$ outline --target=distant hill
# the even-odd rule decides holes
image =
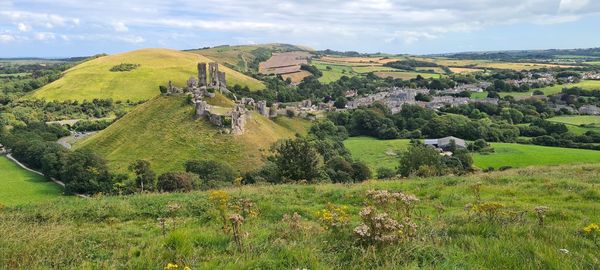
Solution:
[[[453,53],[434,55],[435,56],[442,56],[454,58],[465,59],[501,60],[511,60],[534,59],[540,60],[545,59],[578,58],[582,60],[588,59],[591,60],[600,58],[600,48],[587,48],[583,49],[559,49],[537,50],[523,50],[501,51],[464,52],[458,53]]]
[[[189,52],[199,54],[214,60],[226,66],[241,72],[247,72],[254,73],[258,72],[258,64],[270,58],[273,52],[307,51],[313,51],[313,49],[307,47],[287,44],[282,44],[277,43],[273,44],[249,45],[230,46],[226,45],[209,48],[189,50],[186,50]]]
[[[110,167],[121,173],[127,172],[127,166],[132,162],[138,159],[147,159],[158,173],[170,171],[181,171],[185,161],[193,159],[214,159],[226,161],[242,172],[256,168],[263,163],[263,150],[268,150],[272,143],[282,138],[292,137],[297,133],[306,133],[309,121],[284,117],[273,121],[253,112],[246,124],[246,133],[238,136],[223,134],[205,119],[197,120],[192,119],[194,107],[186,103],[185,97],[161,96],[154,98],[143,104],[101,132],[76,145],[75,148],[87,148],[93,150],[106,158],[109,162]],[[220,95],[207,101],[212,104],[225,107],[233,106],[233,102]]]
[[[166,49],[143,49],[124,53],[100,57],[80,64],[66,71],[62,78],[47,85],[33,93],[30,97],[52,100],[90,100],[96,98],[111,98],[115,100],[129,100],[136,101],[149,99],[159,94],[159,85],[166,85],[170,79],[176,85],[183,86],[189,77],[197,75],[196,66],[198,62],[210,62],[215,61],[197,54]],[[263,83],[257,80],[223,66],[219,68],[226,73],[228,87],[237,84],[256,90],[265,88]],[[114,72],[109,70],[121,64],[135,64],[140,66],[132,70],[123,72]]]

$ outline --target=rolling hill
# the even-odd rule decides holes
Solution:
[[[181,171],[185,161],[195,159],[214,159],[226,161],[240,171],[252,170],[263,163],[263,150],[268,150],[271,144],[279,139],[293,136],[297,133],[304,133],[309,121],[294,119],[287,119],[283,121],[272,121],[253,112],[246,124],[246,132],[242,135],[238,136],[223,134],[206,120],[196,120],[192,118],[194,107],[186,103],[185,97],[177,96],[160,96],[152,99],[137,108],[101,132],[76,144],[74,148],[87,148],[95,151],[107,159],[110,167],[118,172],[125,173],[129,164],[138,159],[147,159],[158,173],[163,173],[169,171]],[[220,106],[232,106],[231,101],[219,95],[213,99],[209,99],[209,103]]]
[[[219,46],[207,49],[189,50],[189,52],[199,54],[209,58],[221,64],[241,72],[258,72],[258,63],[269,58],[273,52],[306,51],[314,51],[311,49],[306,47],[286,44],[273,43],[275,44],[248,45],[230,46]]]
[[[90,100],[96,98],[111,98],[115,100],[129,100],[134,101],[147,100],[159,94],[159,85],[166,85],[170,79],[176,85],[183,86],[189,77],[197,74],[197,63],[215,61],[197,54],[166,49],[143,49],[134,51],[97,58],[78,65],[66,71],[62,78],[49,84],[34,92],[30,97],[51,100]],[[227,84],[231,86],[238,84],[256,90],[265,88],[262,82],[221,65],[219,69],[227,73]],[[109,70],[113,67],[124,63],[141,65],[138,68],[124,72],[114,72]]]

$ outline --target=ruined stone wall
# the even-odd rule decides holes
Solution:
[[[243,105],[237,104],[231,114],[231,133],[235,135],[240,135],[244,133],[245,131],[246,117],[246,110]]]
[[[206,87],[207,85],[207,67],[206,63],[198,63],[197,68],[198,66],[198,87]]]
[[[267,102],[263,100],[257,102],[257,110],[259,114],[265,117],[269,117],[269,109],[267,106]]]
[[[209,70],[209,75],[208,73],[209,79],[209,87],[215,88],[219,88],[219,79],[218,72],[219,72],[217,63],[216,63],[213,62],[208,64]]]

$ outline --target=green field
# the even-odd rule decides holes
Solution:
[[[546,96],[559,93],[561,92],[563,88],[579,87],[588,90],[592,90],[596,89],[600,90],[600,80],[585,80],[578,83],[570,84],[557,85],[534,89],[528,92],[501,92],[499,93],[501,97],[507,96],[509,95],[515,97],[531,96],[535,90],[539,90],[543,92]]]
[[[304,120],[297,119],[280,121],[285,125],[280,125],[255,113],[246,121],[246,132],[242,135],[236,136],[222,133],[205,119],[193,120],[193,113],[194,107],[186,102],[184,96],[159,96],[139,106],[134,110],[102,131],[77,143],[74,148],[87,148],[95,151],[107,159],[111,168],[118,172],[125,173],[128,165],[137,159],[147,159],[158,173],[183,170],[183,165],[187,160],[198,159],[214,159],[226,161],[240,171],[252,170],[264,162],[263,158],[264,150],[269,148],[278,139],[292,137],[296,133],[302,133],[303,127],[307,126]],[[215,98],[207,100],[210,104],[222,106],[233,106],[232,102],[218,94]],[[220,107],[224,111],[231,110],[224,107]]]
[[[197,75],[197,62],[212,62],[212,60],[197,54],[165,49],[143,49],[130,52],[102,57],[82,63],[66,71],[62,78],[49,84],[34,92],[30,97],[51,100],[91,100],[95,98],[111,98],[115,100],[129,100],[136,101],[149,99],[159,94],[159,86],[168,84],[171,79],[176,86],[184,86],[189,77]],[[233,86],[237,84],[256,90],[265,88],[262,82],[221,65],[219,69],[227,74],[227,86]],[[123,72],[110,72],[111,68],[122,63],[139,64],[139,67],[131,71]]]
[[[529,168],[465,176],[373,181],[356,184],[311,184],[246,186],[224,190],[233,200],[248,199],[256,204],[257,218],[247,218],[241,226],[241,251],[234,244],[231,230],[223,230],[217,210],[210,201],[208,192],[145,194],[126,196],[99,196],[89,199],[58,200],[52,203],[17,207],[6,207],[0,211],[0,269],[164,269],[168,263],[199,269],[508,269],[597,269],[600,264],[597,244],[581,230],[590,223],[600,223],[600,165],[596,165]],[[414,194],[418,199],[412,217],[417,226],[415,239],[386,246],[371,247],[360,244],[352,230],[361,223],[359,216],[366,191],[372,189]],[[336,230],[327,230],[320,225],[315,213],[330,203],[347,207],[348,224]],[[497,213],[480,216],[465,210],[465,206],[477,202],[472,186],[480,187],[482,203],[498,203],[501,207]],[[544,225],[539,226],[534,209],[539,206],[546,206]],[[302,217],[295,223],[282,221],[283,215],[297,213]],[[165,220],[164,233],[158,220]]]
[[[322,72],[323,76],[319,78],[319,81],[323,83],[327,83],[339,80],[343,76],[347,76],[351,77],[357,75],[357,73],[353,71],[352,67],[343,65],[325,62],[314,60],[310,63],[319,69]]]
[[[504,143],[492,143],[492,147],[496,150],[493,154],[485,155],[477,154],[473,156],[476,167],[485,168],[491,167],[498,168],[503,166],[522,167],[544,165],[577,164],[596,163],[600,163],[600,151],[542,146]]]
[[[549,121],[558,122],[571,125],[581,125],[596,124],[600,124],[600,116],[582,115],[578,115],[580,116],[560,116],[554,117],[547,119]]]
[[[496,152],[487,155],[475,154],[473,157],[475,166],[482,168],[492,167],[497,168],[504,166],[519,167],[568,164],[600,163],[600,151],[576,149],[505,143],[491,143]],[[374,170],[379,167],[396,168],[399,162],[399,158],[395,153],[404,150],[408,146],[409,140],[404,139],[390,140],[380,140],[368,137],[353,137],[346,140],[344,143],[355,159],[364,161]]]
[[[0,205],[10,206],[31,203],[46,202],[61,196],[62,192],[62,187],[37,174],[25,170],[4,156],[0,156]]]

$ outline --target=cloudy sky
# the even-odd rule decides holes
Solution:
[[[492,50],[600,47],[600,1],[596,0],[252,0],[47,0],[0,0],[0,57],[18,57],[29,56],[58,57],[120,52],[139,48],[158,47],[185,49],[226,44],[252,44],[277,42],[304,45],[318,49],[354,50],[364,52],[380,52],[421,54],[451,52]]]

